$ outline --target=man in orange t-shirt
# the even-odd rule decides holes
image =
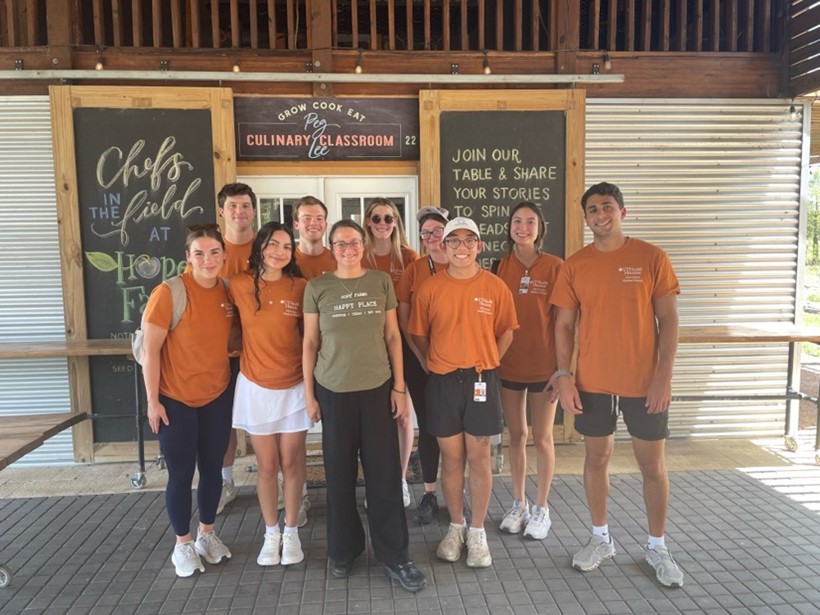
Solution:
[[[618,412],[622,415],[632,439],[634,453],[642,473],[649,534],[645,559],[655,569],[658,582],[671,588],[683,585],[683,574],[665,546],[664,533],[668,505],[669,485],[665,462],[665,440],[668,436],[668,410],[671,399],[671,380],[678,339],[677,296],[681,289],[666,253],[656,246],[625,235],[621,223],[626,213],[622,192],[616,185],[603,182],[588,189],[581,199],[585,220],[593,235],[593,242],[566,259],[550,299],[558,309],[555,329],[558,392],[563,410],[575,415],[575,428],[584,436],[585,450],[584,484],[593,527],[589,543],[573,556],[573,568],[588,572],[615,555],[615,545],[607,525],[608,465],[612,452]],[[571,371],[577,320],[579,347],[576,376]]]
[[[253,227],[257,203],[257,198],[251,187],[243,183],[231,183],[223,186],[217,195],[218,215],[224,219],[224,230],[223,237],[226,255],[220,276],[227,280],[234,275],[247,269],[251,249],[255,234]],[[223,458],[222,476],[223,480],[222,490],[216,514],[220,514],[227,504],[235,499],[238,491],[233,480],[233,466],[235,461],[237,445],[237,431],[231,428],[228,446]],[[230,364],[231,368],[230,393],[232,399],[236,378],[239,372],[239,356],[231,356]]]
[[[478,266],[475,259],[482,246],[477,225],[469,218],[457,217],[447,223],[441,238],[449,261],[445,271],[426,280],[413,297],[408,330],[425,360],[430,373],[425,395],[428,412],[427,429],[438,439],[442,458],[442,485],[451,523],[447,534],[437,548],[437,556],[445,561],[458,562],[466,542],[468,567],[488,567],[492,562],[484,528],[492,484],[490,457],[491,436],[501,433],[500,381],[496,372],[502,356],[512,342],[513,332],[518,326],[512,294],[503,281]],[[468,530],[463,511],[464,461],[469,467],[471,522]]]
[[[336,261],[329,249],[324,246],[324,238],[327,228],[327,218],[328,212],[324,203],[315,197],[307,195],[301,198],[296,204],[293,210],[293,227],[299,236],[299,242],[295,251],[296,262],[304,278],[310,280],[329,271],[335,271],[337,267]]]

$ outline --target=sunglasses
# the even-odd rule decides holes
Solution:
[[[374,214],[370,216],[370,221],[375,224],[380,224],[383,219],[386,224],[392,224],[395,220],[394,216],[390,214],[386,214],[382,216],[378,214]]]

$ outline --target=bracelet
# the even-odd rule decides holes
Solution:
[[[404,391],[399,390],[394,387],[393,386],[392,391],[402,395],[406,394],[406,390]]]
[[[566,369],[559,369],[554,373],[553,378],[557,379],[563,377],[568,377],[572,378],[573,374],[570,370]]]

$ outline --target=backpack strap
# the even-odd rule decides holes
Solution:
[[[166,279],[163,283],[169,287],[171,293],[172,303],[172,317],[169,330],[174,329],[179,322],[184,312],[187,305],[187,295],[184,283],[179,275]]]

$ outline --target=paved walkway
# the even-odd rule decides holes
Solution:
[[[629,473],[613,476],[609,525],[618,547],[617,557],[586,575],[570,568],[571,553],[587,542],[588,523],[580,475],[557,475],[551,498],[553,529],[543,543],[501,533],[495,528],[510,500],[509,479],[496,477],[487,528],[494,565],[481,571],[436,560],[434,552],[448,525],[446,511],[429,527],[410,523],[410,556],[427,575],[431,585],[419,594],[411,595],[386,578],[369,550],[357,563],[350,579],[332,579],[326,566],[324,489],[311,490],[313,505],[308,524],[300,531],[307,560],[298,566],[261,568],[255,563],[263,529],[253,487],[241,487],[240,496],[217,521],[217,532],[233,551],[233,559],[187,579],[177,579],[169,560],[172,537],[160,492],[107,495],[0,499],[0,559],[15,572],[10,586],[0,590],[0,613],[208,613],[300,615],[355,613],[529,614],[678,613],[820,613],[820,515],[779,490],[783,481],[767,484],[764,478],[739,470],[673,471],[668,542],[686,576],[684,588],[672,590],[659,586],[641,553],[645,535],[639,475]],[[820,485],[794,486],[817,496]],[[421,486],[415,485],[414,496],[421,497]]]

